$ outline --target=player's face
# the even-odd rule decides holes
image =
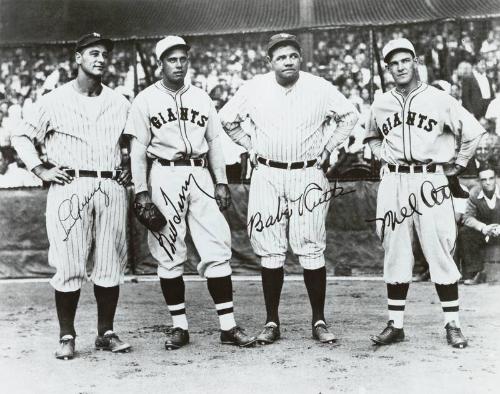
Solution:
[[[479,174],[480,182],[482,186],[482,189],[486,192],[492,192],[495,190],[496,184],[496,177],[494,171],[490,170],[484,170],[486,171],[481,171]]]
[[[166,53],[162,58],[161,63],[162,74],[164,79],[168,83],[174,85],[181,85],[184,83],[184,79],[187,73],[188,65],[188,57],[186,49],[180,48],[174,48]]]
[[[299,50],[292,45],[287,45],[276,48],[272,53],[272,57],[269,60],[272,68],[276,75],[276,77],[279,83],[291,83],[298,79],[302,59]]]
[[[397,86],[404,86],[410,84],[416,77],[416,69],[417,65],[414,57],[408,52],[400,51],[393,54],[388,63],[387,67],[393,78]]]
[[[100,44],[96,44],[85,48],[79,52],[76,53],[75,59],[80,69],[82,69],[87,75],[97,77],[101,77],[105,70],[108,60],[109,54],[105,46]]]

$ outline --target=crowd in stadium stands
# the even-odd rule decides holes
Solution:
[[[460,26],[449,22],[438,26],[414,25],[407,27],[382,29],[375,33],[375,39],[380,49],[389,38],[404,36],[413,41],[420,59],[419,72],[421,80],[431,83],[455,97],[481,120],[489,132],[482,155],[499,168],[500,98],[492,100],[496,92],[500,91],[500,24],[493,23],[485,29],[485,22],[468,23]],[[10,145],[10,134],[27,109],[43,94],[70,80],[74,75],[73,46],[39,46],[30,48],[0,48],[0,149],[2,153],[0,164],[0,187],[25,186],[39,186],[38,180],[29,174],[23,178],[19,173],[23,167]],[[376,172],[369,149],[363,145],[363,123],[370,105],[370,84],[371,78],[369,52],[370,38],[367,30],[342,30],[314,31],[313,61],[306,63],[307,70],[332,82],[358,109],[362,116],[351,138],[332,158],[331,176],[348,178],[365,177]],[[191,83],[206,90],[220,109],[243,82],[255,75],[269,71],[265,50],[265,44],[269,34],[251,34],[227,36],[187,38],[192,46],[190,53],[191,67],[188,76]],[[105,80],[106,84],[132,100],[134,95],[134,61],[137,61],[138,91],[159,77],[153,52],[155,41],[140,41],[136,53],[132,43],[119,42],[114,50]],[[375,63],[374,82],[378,92],[392,88],[394,83],[381,62],[383,78],[379,78],[379,69]],[[243,151],[226,140],[227,164],[238,165]],[[478,94],[471,89],[473,77],[477,79],[481,89]],[[479,157],[471,163],[468,173],[473,176]],[[239,169],[230,173],[232,178],[240,179]],[[247,178],[251,175],[245,168],[242,178]],[[483,88],[487,84],[491,92],[489,96]],[[43,159],[43,146],[39,151]]]

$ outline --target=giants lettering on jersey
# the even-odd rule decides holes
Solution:
[[[428,132],[432,131],[434,126],[438,124],[436,120],[426,115],[411,111],[408,111],[404,120],[407,125],[411,126],[415,126]],[[379,133],[384,133],[382,134],[387,135],[393,128],[403,124],[403,120],[400,118],[400,114],[396,112],[391,117],[387,117],[381,128],[378,128]]]
[[[179,107],[180,116],[180,120],[184,121],[188,121],[201,127],[205,127],[208,116],[204,115],[200,115],[200,112],[193,109],[183,107]],[[153,116],[150,118],[150,122],[154,127],[158,129],[166,123],[175,121],[178,119],[175,113],[171,108],[167,108],[166,112],[158,112],[157,116]]]

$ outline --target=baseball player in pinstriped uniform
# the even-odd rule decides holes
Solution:
[[[326,327],[324,312],[326,277],[324,254],[326,243],[325,221],[328,207],[327,203],[317,203],[330,187],[322,168],[328,162],[330,153],[348,137],[357,120],[356,110],[333,86],[325,80],[299,70],[302,59],[300,46],[295,36],[282,33],[271,37],[268,47],[268,59],[273,70],[269,73],[255,77],[240,88],[235,95],[220,111],[223,126],[230,137],[251,152],[256,168],[252,176],[248,208],[248,232],[254,252],[261,257],[263,289],[267,313],[266,326],[257,338],[260,343],[271,343],[280,337],[278,309],[284,274],[283,269],[288,240],[304,271],[304,279],[312,307],[313,337],[322,342],[333,342],[336,337]],[[250,121],[251,135],[247,135],[240,126],[244,121]],[[334,121],[338,126],[332,132]]]
[[[383,48],[383,57],[396,83],[395,88],[377,97],[373,103],[365,141],[367,141],[376,157],[382,160],[382,176],[377,199],[377,232],[385,248],[384,277],[387,284],[389,319],[387,327],[379,334],[371,337],[373,342],[382,346],[404,340],[403,319],[406,296],[411,278],[414,259],[412,249],[413,241],[417,236],[429,266],[431,279],[434,283],[443,308],[448,344],[458,348],[466,347],[467,341],[461,332],[458,311],[458,282],[460,275],[452,256],[456,238],[456,228],[452,197],[453,187],[446,177],[455,177],[464,170],[484,130],[476,120],[454,99],[446,93],[419,81],[417,73],[417,61],[413,45],[406,38],[389,41]]]
[[[214,301],[220,322],[222,343],[249,346],[255,343],[255,338],[248,336],[236,325],[234,317],[230,260],[231,256],[231,239],[229,227],[221,211],[230,205],[230,193],[227,183],[224,159],[219,136],[223,131],[214,104],[205,91],[184,82],[188,66],[188,44],[179,36],[168,36],[156,44],[156,54],[162,73],[162,79],[141,92],[133,102],[126,131],[133,136],[131,143],[131,162],[137,203],[144,206],[153,202],[167,219],[167,224],[160,232],[148,232],[148,243],[152,254],[159,262],[158,273],[164,297],[173,320],[173,328],[167,335],[165,346],[167,350],[177,349],[189,342],[188,326],[185,307],[185,288],[183,278],[183,265],[187,258],[185,235],[188,227],[201,258],[198,268],[199,275],[207,278],[208,289]],[[149,176],[149,192],[147,178],[147,158],[153,160]],[[207,167],[207,163],[217,183],[214,190],[213,182]]]
[[[55,352],[58,359],[69,359],[74,356],[75,336],[74,320],[82,284],[87,279],[86,264],[89,258],[95,263],[89,279],[93,282],[98,312],[98,333],[95,344],[96,348],[117,352],[129,350],[130,345],[120,340],[113,330],[113,322],[119,295],[119,284],[123,282],[123,274],[127,259],[126,231],[128,202],[126,187],[131,177],[128,169],[121,169],[122,159],[119,141],[125,126],[129,105],[126,99],[102,84],[101,79],[114,43],[96,33],[83,35],[77,42],[75,58],[78,68],[78,74],[76,78],[42,97],[32,111],[25,116],[25,121],[12,139],[13,145],[29,169],[46,182],[52,182],[47,197],[46,221],[48,237],[50,245],[48,257],[50,265],[56,267],[56,273],[50,282],[55,290],[55,299],[60,328],[60,348]],[[46,168],[40,160],[34,146],[34,141],[45,141],[47,157],[53,168]]]

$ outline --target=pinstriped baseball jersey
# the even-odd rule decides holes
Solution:
[[[133,135],[144,145],[148,146],[147,151],[149,156],[172,160],[183,158],[194,158],[202,156],[208,152],[208,142],[217,137],[222,130],[218,114],[212,101],[206,92],[192,85],[186,85],[178,91],[171,91],[163,85],[162,81],[158,81],[141,92],[135,99],[132,105],[126,129],[126,133]]]
[[[465,166],[474,152],[472,151],[465,152],[457,143],[470,141],[482,134],[483,129],[473,116],[467,111],[452,97],[446,93],[422,82],[410,93],[406,99],[395,89],[378,96],[374,101],[371,110],[365,141],[373,138],[382,139],[381,158],[387,163],[400,165],[416,163],[449,163],[453,162]]]
[[[73,86],[74,81],[70,81],[64,85],[41,97],[32,110],[26,114],[23,124],[14,134],[27,136],[31,139],[45,142],[48,161],[56,165],[72,168],[92,170],[112,170],[121,166],[121,152],[118,142],[123,130],[130,104],[125,98],[105,86],[98,97],[87,97],[78,93]],[[37,164],[28,158],[25,162],[30,169]]]
[[[250,117],[252,129],[252,147],[256,153],[266,158],[283,162],[315,159],[322,151],[325,145],[330,152],[348,136],[356,120],[356,110],[334,86],[322,78],[301,71],[297,82],[290,88],[285,88],[278,84],[273,71],[253,78],[241,87],[230,101],[221,109],[220,114],[223,125],[234,142],[239,142],[238,125]],[[346,127],[339,127],[333,132],[335,122],[342,122]]]
[[[49,264],[57,269],[51,283],[56,290],[65,292],[78,290],[87,278],[86,266],[88,259],[94,262],[90,280],[101,287],[111,287],[122,283],[127,256],[127,245],[126,241],[128,198],[126,189],[114,180],[88,177],[75,177],[70,184],[52,184],[47,195],[46,222],[49,244]],[[121,166],[121,153],[119,141],[125,126],[129,104],[124,97],[104,86],[99,96],[83,96],[75,90],[71,81],[41,98],[32,111],[27,115],[15,134],[45,142],[49,162],[56,165],[82,170],[113,170]],[[18,152],[29,168],[39,165],[39,157],[30,157],[30,152]]]

